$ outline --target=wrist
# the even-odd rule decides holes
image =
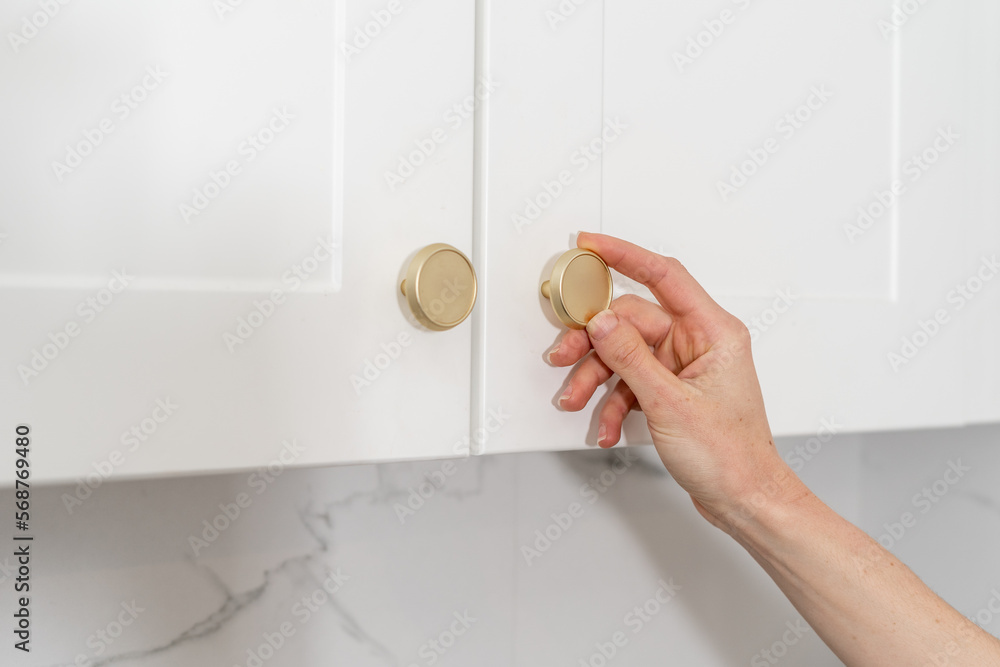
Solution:
[[[757,480],[736,496],[717,517],[721,528],[741,543],[754,542],[760,537],[780,533],[796,521],[796,516],[805,511],[816,497],[780,457],[764,474],[758,476]]]

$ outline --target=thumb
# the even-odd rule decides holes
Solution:
[[[665,394],[673,394],[680,382],[654,355],[640,333],[630,322],[609,309],[600,312],[588,322],[587,331],[595,352],[607,366],[621,377],[633,392],[641,406],[646,410],[663,400]]]

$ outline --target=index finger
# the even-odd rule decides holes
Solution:
[[[680,316],[707,309],[713,310],[720,308],[704,289],[675,258],[665,257],[618,238],[602,234],[581,232],[577,239],[578,247],[593,251],[601,257],[610,267],[648,287],[662,306],[673,315]]]

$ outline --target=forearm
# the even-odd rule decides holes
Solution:
[[[857,527],[845,520],[802,487],[803,492],[790,494],[795,500],[772,498],[748,511],[738,512],[729,517],[724,528],[739,541],[762,566],[829,647],[850,667],[915,665],[1000,665],[1000,642],[968,620],[937,596],[906,566]]]
[[[745,324],[718,305],[676,259],[661,256],[611,236],[580,233],[578,245],[599,255],[612,268],[648,287],[660,304],[656,306],[634,295],[623,295],[588,322],[586,332],[569,331],[549,356],[550,362],[563,367],[577,365],[560,405],[569,410],[580,410],[613,373],[621,377],[599,411],[601,446],[612,446],[619,439],[623,419],[638,402],[660,457],[675,480],[689,493],[701,514],[740,541],[761,564],[828,645],[851,667],[878,666],[968,665],[1000,667],[1000,643],[960,615],[928,589],[910,570],[862,532],[824,505],[798,480],[774,449],[752,356],[752,337]]]

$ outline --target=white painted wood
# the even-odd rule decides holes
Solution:
[[[11,103],[3,104],[0,221],[0,308],[5,313],[0,381],[4,433],[14,434],[14,423],[30,423],[34,432],[33,473],[35,480],[77,480],[115,456],[113,475],[125,477],[257,468],[278,458],[285,440],[294,439],[303,450],[282,462],[303,465],[462,455],[467,451],[471,325],[440,334],[414,327],[397,288],[406,259],[425,244],[442,241],[471,252],[472,122],[451,109],[473,93],[474,13],[470,2],[297,1],[245,3],[219,15],[216,2],[118,2],[63,6],[25,42],[0,54],[0,84]],[[284,291],[284,302],[240,345],[225,339],[276,288]],[[117,270],[133,277],[95,318],[79,303],[98,295]],[[89,134],[97,147],[60,181],[51,165]],[[39,4],[20,0],[3,6],[4,27],[32,21]],[[159,400],[179,406],[138,445],[126,433],[132,426],[152,430]],[[34,349],[53,355],[38,375],[19,376],[18,366],[30,367]],[[421,164],[392,188],[384,174],[400,168],[400,159]],[[211,199],[199,215],[182,216],[180,204],[194,205],[195,188]],[[60,350],[48,346],[72,322],[79,332]],[[296,265],[315,270],[300,284],[291,272]],[[259,132],[266,148],[252,149],[246,137]],[[102,119],[113,131],[96,140]],[[352,382],[368,368],[369,386]],[[220,176],[229,161],[239,173]]]
[[[961,269],[961,236],[950,221],[963,207],[964,144],[957,143],[925,172],[910,157],[933,145],[943,131],[961,135],[965,110],[963,61],[941,53],[941,44],[961,45],[966,27],[963,13],[947,7],[928,8],[885,38],[877,26],[891,15],[892,3],[858,1],[823,7],[780,3],[765,5],[733,3],[730,23],[700,57],[685,68],[670,67],[659,77],[637,77],[637,63],[654,56],[648,45],[655,26],[671,25],[662,42],[682,48],[689,33],[711,32],[694,3],[641,21],[624,7],[608,19],[606,53],[606,114],[620,107],[633,118],[635,133],[605,161],[604,231],[660,245],[683,260],[725,306],[759,330],[754,352],[775,434],[814,433],[823,417],[833,417],[847,429],[866,430],[952,424],[962,420],[959,341],[946,326],[912,361],[892,368],[886,353],[902,350],[901,337],[923,336],[919,324],[947,305],[946,286]],[[871,205],[896,179],[907,187],[892,208],[859,235],[857,207]],[[751,162],[746,185],[722,197],[717,185],[755,152],[759,162],[768,138],[777,149],[760,168]],[[790,289],[799,298],[770,326],[767,311],[779,290]],[[664,184],[653,197],[652,183]]]
[[[995,38],[1000,32],[1000,5],[983,0],[976,0],[969,3],[972,28],[965,52],[970,75],[968,145],[973,155],[966,192],[968,198],[966,262],[969,271],[982,264],[982,257],[1000,257],[1000,157],[1000,42]],[[1000,275],[995,275],[991,281],[985,283],[962,319],[968,342],[962,346],[965,358],[967,419],[971,421],[990,422],[1000,421],[1000,345],[996,344],[1000,336]]]
[[[489,443],[486,452],[574,448],[596,444],[592,411],[570,416],[553,407],[568,372],[546,367],[540,356],[562,331],[534,293],[546,262],[568,248],[573,230],[598,229],[680,258],[720,302],[756,330],[754,351],[775,435],[815,433],[827,417],[845,431],[941,426],[965,422],[969,406],[963,366],[964,326],[948,297],[952,285],[975,269],[966,262],[965,231],[982,221],[985,208],[970,205],[965,192],[974,162],[971,141],[965,141],[971,80],[964,49],[976,21],[965,4],[927,5],[893,29],[893,3],[855,0],[823,6],[791,2],[761,3],[739,1],[708,9],[702,2],[583,4],[566,20],[549,29],[543,8],[518,3],[490,6],[489,45],[484,65],[489,72],[517,72],[518,94],[491,98],[483,134],[488,202],[484,209],[485,257],[491,282],[482,314],[482,404],[509,406],[512,424]],[[509,217],[558,170],[579,143],[617,119],[624,129],[579,187],[569,189],[518,235]],[[845,227],[897,179],[907,188],[852,244]],[[887,355],[901,352],[903,336],[922,342],[920,324],[940,310],[948,320],[913,359],[894,369]],[[757,156],[745,185],[737,180],[724,200],[716,183],[730,178],[732,168]],[[946,151],[925,172],[911,160],[935,143]],[[627,442],[648,441],[640,414],[629,417]],[[784,314],[768,312],[784,290],[795,295]],[[502,39],[519,20],[518,40]],[[619,293],[635,287],[619,280]]]
[[[511,416],[500,430],[490,435],[477,451],[490,453],[526,449],[552,449],[579,446],[590,421],[589,415],[560,413],[554,406],[567,373],[545,366],[542,354],[553,345],[562,330],[538,288],[560,253],[568,248],[574,231],[593,228],[600,224],[600,161],[586,158],[579,149],[601,133],[601,1],[591,0],[578,7],[566,21],[551,23],[545,12],[557,4],[515,0],[480,3],[480,71],[497,82],[497,92],[487,100],[479,129],[479,190],[477,214],[477,266],[486,279],[476,323],[476,429],[485,428],[488,409],[502,409]]]
[[[16,103],[3,106],[0,136],[9,152],[0,163],[0,305],[5,313],[0,383],[5,429],[28,422],[36,433],[35,480],[75,480],[104,470],[121,477],[250,469],[278,459],[308,465],[466,455],[471,417],[474,453],[579,448],[596,443],[592,411],[567,415],[554,406],[568,373],[545,365],[542,356],[563,332],[537,288],[578,229],[601,230],[680,258],[723,304],[757,330],[755,353],[775,434],[814,433],[826,417],[846,431],[925,427],[1000,419],[1000,385],[994,333],[1000,325],[1000,282],[991,284],[960,312],[952,287],[978,272],[982,256],[1000,251],[996,61],[996,9],[979,0],[922,7],[894,28],[891,0],[820,5],[740,0],[707,10],[702,3],[582,3],[361,1],[241,4],[107,2],[98,7],[67,5],[40,19],[37,2],[17,0],[2,10],[9,33],[0,79]],[[403,266],[418,247],[444,241],[471,253],[480,278],[480,303],[468,324],[433,334],[415,327],[397,290]],[[940,309],[949,319],[911,361],[894,370],[886,357]],[[853,243],[844,229],[896,179],[907,188]],[[911,157],[955,134],[956,143],[916,180]],[[750,176],[723,197],[717,184],[752,159]],[[641,415],[634,414],[625,433],[629,443],[647,440]],[[480,96],[474,181],[472,100]],[[315,270],[300,284],[293,273],[316,252]],[[791,290],[791,306],[771,322],[770,307]],[[279,288],[284,302],[255,307]],[[618,279],[617,291],[645,291]]]

